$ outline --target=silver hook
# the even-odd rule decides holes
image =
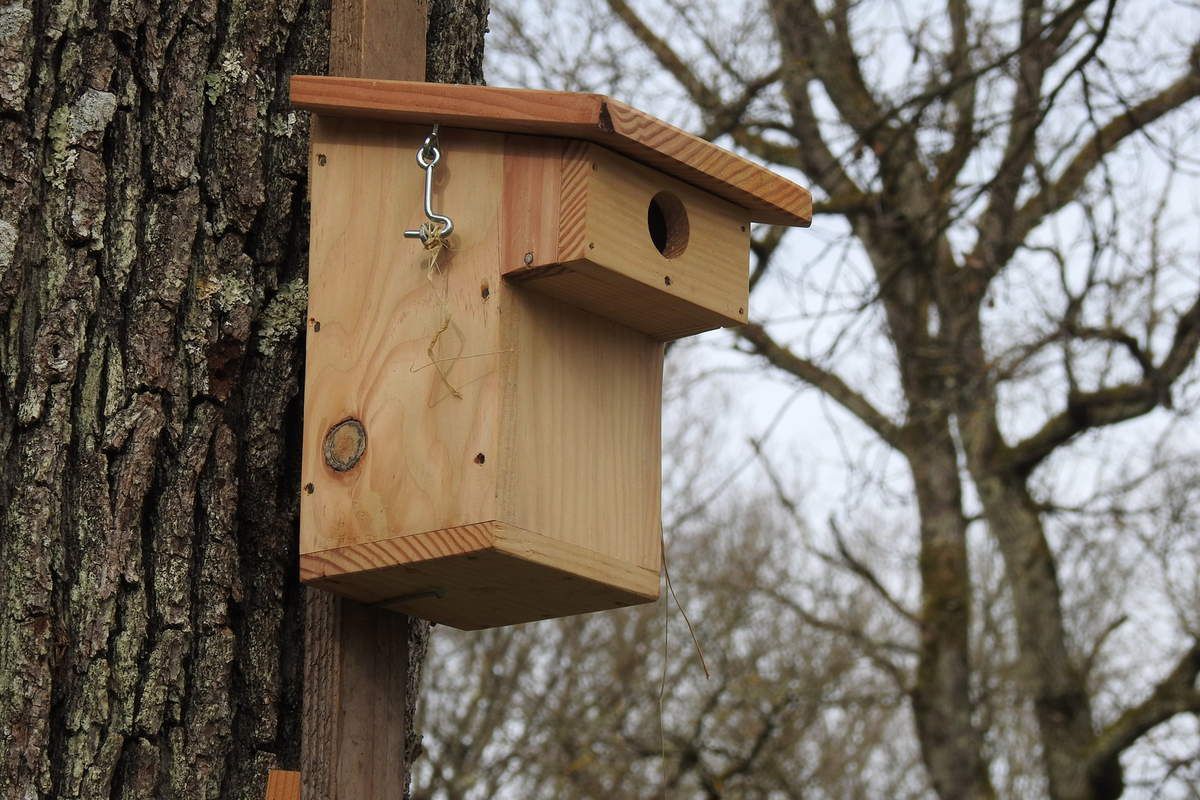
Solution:
[[[442,155],[438,146],[438,125],[435,124],[432,131],[426,138],[416,154],[417,164],[425,171],[424,192],[424,212],[429,221],[441,226],[435,233],[441,237],[448,237],[453,230],[454,225],[452,219],[445,215],[436,213],[432,208],[433,172]],[[431,236],[428,229],[423,225],[421,229],[404,231],[405,238],[419,238],[426,244]]]

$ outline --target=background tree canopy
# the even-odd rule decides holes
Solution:
[[[1196,203],[1200,94],[1200,10],[1192,3],[1085,2],[684,2],[530,3],[494,8],[491,83],[611,92],[793,175],[815,191],[817,216],[811,231],[754,230],[753,323],[673,350],[673,392],[666,456],[666,536],[677,585],[697,627],[714,675],[706,682],[676,619],[671,646],[661,647],[662,607],[462,637],[439,633],[425,716],[429,757],[420,781],[424,796],[638,796],[663,781],[672,797],[1040,797],[1195,796],[1200,790],[1200,536],[1200,438],[1193,423],[1200,333],[1200,228]]]

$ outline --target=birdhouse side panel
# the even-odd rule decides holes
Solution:
[[[562,167],[565,147],[581,144],[561,139],[513,134],[506,136],[505,143],[501,235],[501,272],[510,272],[536,264],[557,263],[558,234],[561,210],[559,204],[562,185]]]
[[[312,132],[310,282],[301,505],[301,551],[305,553],[480,523],[496,517],[496,458],[501,387],[499,309],[484,287],[499,282],[497,266],[499,192],[502,164],[501,135],[442,130],[443,159],[435,172],[434,206],[452,211],[455,223],[452,249],[441,252],[434,267],[420,241],[402,236],[423,221],[423,175],[413,156],[429,130],[360,120],[316,118]],[[362,448],[356,459],[357,435],[337,426],[349,421],[361,426]]]

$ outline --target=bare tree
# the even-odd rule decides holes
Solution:
[[[913,662],[864,641],[877,669],[894,676],[909,702],[922,761],[935,791],[943,798],[986,798],[1009,793],[1083,799],[1121,796],[1156,736],[1200,712],[1200,625],[1177,571],[1196,571],[1195,532],[1164,511],[1197,492],[1175,480],[1198,451],[1185,423],[1194,404],[1200,324],[1194,196],[1200,84],[1200,22],[1194,5],[1075,0],[994,4],[768,0],[767,4],[608,1],[605,5],[528,3],[501,8],[498,31],[507,76],[540,85],[604,90],[645,101],[704,135],[803,176],[817,194],[815,234],[823,237],[821,284],[806,276],[792,235],[762,227],[755,232],[752,285],[759,316],[728,339],[739,356],[819,392],[871,438],[866,448],[897,456],[906,467],[902,481],[877,481],[912,502],[912,523],[878,527],[845,510],[850,529],[878,531],[850,542],[836,527],[822,533],[838,563],[802,562],[796,568],[848,570],[894,619],[898,638],[914,647]],[[761,449],[758,463],[784,508],[798,512],[779,453]],[[860,547],[912,556],[889,573],[873,570]],[[1122,638],[1142,652],[1122,669],[1111,643]],[[1158,600],[1152,613],[1142,611],[1137,592]],[[1195,774],[1164,760],[1161,774]]]

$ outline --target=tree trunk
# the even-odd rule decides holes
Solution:
[[[956,454],[946,418],[918,429],[909,457],[920,516],[921,632],[916,681],[911,694],[914,718],[924,763],[939,797],[981,800],[994,797],[983,756],[983,740],[972,719],[970,668],[970,593],[966,532]]]
[[[18,3],[0,9],[0,798],[261,798],[266,769],[276,764],[298,768],[302,606],[295,565],[306,253],[306,118],[287,105],[287,77],[294,72],[321,73],[326,68],[329,24],[326,4],[299,0],[253,3],[200,2]],[[478,60],[484,22],[476,16],[476,48],[465,48]]]
[[[1017,677],[1031,700],[1038,731],[1049,796],[1057,800],[1103,800],[1120,796],[1125,789],[1120,760],[1095,768],[1089,763],[1096,736],[1086,678],[1068,647],[1061,591],[1055,562],[1038,509],[1029,488],[1029,474],[1001,466],[1006,449],[997,418],[998,400],[989,376],[980,312],[981,296],[976,292],[964,292],[962,305],[948,315],[958,349],[959,380],[958,415],[966,466],[977,490],[988,529],[1003,557],[1016,631]]]
[[[883,214],[856,228],[874,259],[890,338],[895,348],[908,413],[901,446],[912,476],[920,522],[919,572],[921,580],[920,639],[915,680],[910,697],[921,755],[936,793],[945,800],[987,800],[996,796],[989,777],[982,735],[972,717],[970,638],[971,600],[966,518],[963,511],[963,484],[952,424],[953,400],[947,397],[947,356],[950,338],[929,321],[937,302],[931,277],[943,264],[939,250],[918,239],[915,244],[903,235],[911,227]],[[881,265],[897,264],[894,253],[908,252],[902,267],[888,273]],[[920,191],[913,187],[908,194],[918,203]]]
[[[1096,800],[1120,796],[1125,788],[1119,760],[1106,766],[1101,774],[1091,774],[1089,758],[1095,738],[1090,701],[1085,678],[1067,647],[1060,590],[1054,562],[1038,512],[1023,480],[989,474],[978,467],[979,475],[976,479],[988,523],[1003,556],[1011,590],[1019,653],[1017,667],[1029,690],[1043,748],[1043,758],[1050,796],[1056,800]]]

